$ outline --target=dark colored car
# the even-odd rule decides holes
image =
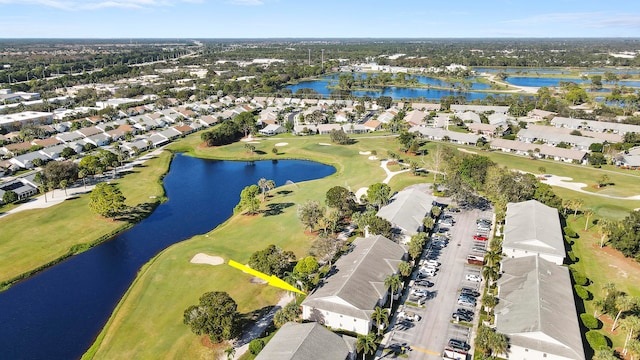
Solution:
[[[432,287],[434,286],[434,283],[428,280],[424,279],[422,280],[420,280],[416,281],[416,284],[421,286]]]
[[[448,346],[454,349],[460,350],[467,351],[470,349],[470,345],[465,342],[465,341],[454,339],[450,339],[448,343]]]
[[[462,308],[458,308],[456,311],[456,313],[465,315],[473,317],[474,313],[472,310],[470,310]]]
[[[461,294],[464,294],[469,295],[475,298],[479,297],[480,295],[481,294],[477,291],[473,289],[465,287],[461,288]]]
[[[458,313],[456,312],[452,314],[452,319],[453,319],[459,322],[467,322],[469,323],[473,321],[473,317],[466,314]]]

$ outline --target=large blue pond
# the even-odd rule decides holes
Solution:
[[[161,205],[147,218],[128,231],[99,246],[72,258],[12,287],[0,295],[0,359],[77,359],[87,350],[142,265],[167,246],[214,228],[228,218],[239,199],[240,192],[245,186],[256,183],[262,177],[274,180],[279,187],[289,180],[296,182],[325,177],[335,172],[335,168],[313,162],[292,160],[247,162],[211,161],[177,155],[171,165],[170,171],[163,181],[169,201]]]
[[[581,79],[569,78],[555,78],[533,77],[509,77],[504,80],[509,83],[517,86],[548,87],[555,87],[559,86],[560,82],[572,82],[577,84],[581,84],[585,83],[588,84],[592,83],[590,79],[585,80]],[[622,86],[633,87],[640,87],[640,81],[633,81],[623,80],[616,83]],[[614,83],[603,81],[603,84],[611,85]]]
[[[452,90],[448,90],[427,88],[410,88],[389,86],[381,89],[381,91],[353,91],[352,94],[359,97],[364,96],[369,96],[373,98],[381,96],[389,96],[394,99],[402,99],[423,98],[431,100],[439,100],[443,97],[450,96],[463,96],[468,100],[483,99],[489,95],[496,96],[500,96],[500,94],[490,93],[482,93]],[[290,85],[285,87],[295,93],[298,89],[308,88],[312,89],[324,97],[329,97],[332,90],[328,87],[337,83],[330,77],[321,79],[308,81],[304,81],[294,85]],[[438,79],[424,76],[416,76],[419,83],[437,86],[442,86],[449,87],[450,83],[444,82]],[[485,89],[489,87],[488,85],[474,82],[471,89]],[[457,88],[461,84],[456,84]]]

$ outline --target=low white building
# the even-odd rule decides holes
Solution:
[[[413,189],[405,190],[399,192],[390,199],[390,203],[380,208],[376,215],[390,222],[401,243],[408,243],[411,237],[424,229],[423,219],[430,214],[434,198],[414,187]]]
[[[398,273],[398,265],[406,256],[405,249],[391,240],[380,235],[363,238],[358,238],[352,242],[352,250],[340,258],[335,264],[335,270],[330,271],[313,292],[301,303],[303,319],[317,322],[335,329],[340,329],[364,335],[368,334],[374,323],[370,317],[375,308],[384,306],[388,298],[388,289],[384,284],[387,277]]]
[[[585,356],[569,272],[568,268],[554,264],[538,256],[529,256],[523,258],[505,259],[501,265],[502,276],[498,281],[498,304],[495,308],[495,323],[497,332],[507,335],[509,345],[507,359],[548,360],[584,360]]]
[[[517,258],[537,255],[558,265],[562,265],[566,254],[559,216],[557,209],[545,205],[535,200],[530,200],[513,204],[508,202],[505,220],[503,246],[503,253],[510,258]]]

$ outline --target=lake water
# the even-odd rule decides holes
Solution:
[[[573,82],[577,84],[587,83],[591,83],[591,80],[586,80],[570,78],[554,78],[532,77],[509,77],[504,80],[513,85],[520,86],[543,87],[558,87],[560,82]]]
[[[353,91],[352,94],[359,97],[368,96],[375,98],[381,96],[389,96],[395,100],[403,99],[422,98],[430,100],[439,100],[443,97],[450,96],[463,96],[468,100],[483,99],[489,95],[496,96],[500,96],[500,94],[490,93],[481,93],[440,89],[422,88],[410,88],[390,86],[382,88],[378,91]],[[312,89],[324,97],[329,97],[332,90],[328,87],[336,84],[335,75],[321,79],[308,81],[304,81],[294,85],[289,85],[286,87],[294,93],[299,89],[308,88]],[[423,76],[416,76],[421,83],[436,86],[444,86],[448,87],[450,84],[434,78]],[[473,83],[473,89],[489,88],[487,84]]]
[[[256,184],[260,178],[273,179],[278,186],[284,185],[287,180],[297,182],[325,177],[335,172],[333,167],[313,162],[292,160],[274,161],[240,162],[203,160],[177,154],[163,183],[169,200],[162,204],[147,218],[128,231],[86,252],[73,257],[25,281],[18,283],[0,295],[0,359],[77,359],[86,351],[104,325],[119,300],[130,285],[140,267],[160,251],[172,244],[209,231],[227,219],[238,202],[241,190],[247,185]]]

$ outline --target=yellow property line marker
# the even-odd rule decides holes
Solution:
[[[239,263],[232,260],[229,260],[228,264],[233,267],[263,280],[267,281],[269,286],[271,286],[298,293],[305,295],[306,294],[283,280],[273,275],[268,275]]]
[[[419,351],[430,355],[440,356],[441,354],[430,350],[424,349],[418,347],[412,346],[409,347],[413,350]]]

